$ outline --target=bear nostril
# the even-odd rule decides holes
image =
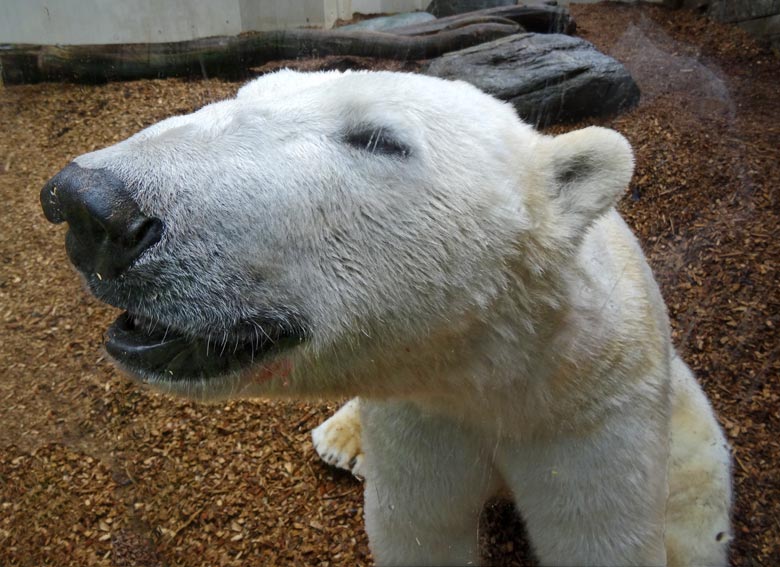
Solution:
[[[141,254],[160,240],[165,227],[160,219],[144,215],[130,194],[123,181],[110,171],[103,169],[86,169],[72,162],[46,184],[41,193],[41,203],[47,219],[55,223],[66,221],[69,225],[66,247],[70,259],[78,269],[88,274],[93,273],[100,279],[109,279],[121,275]]]
[[[152,217],[143,219],[128,231],[124,243],[128,250],[139,255],[144,251],[158,242],[162,237],[164,226],[160,219]]]
[[[165,226],[159,218],[139,217],[129,222],[116,239],[111,233],[116,233],[115,226],[110,227],[103,236],[95,239],[97,246],[94,251],[92,270],[99,279],[111,279],[120,275],[132,265],[134,261],[161,239]]]

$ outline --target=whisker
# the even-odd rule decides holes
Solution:
[[[222,348],[219,356],[222,357],[224,353],[224,351],[227,345],[228,340],[228,336],[227,331],[224,331],[224,334],[222,342]]]
[[[252,321],[253,325],[257,331],[258,328],[273,345],[274,341],[272,338],[265,330],[260,324],[255,321]]]

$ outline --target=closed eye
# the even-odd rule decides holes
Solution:
[[[367,127],[353,130],[347,133],[344,138],[344,142],[351,146],[363,151],[373,154],[406,158],[411,154],[411,149],[409,146],[395,138],[389,130],[383,127]]]

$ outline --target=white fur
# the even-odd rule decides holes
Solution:
[[[361,429],[359,403],[358,398],[354,398],[342,406],[335,414],[312,431],[312,439],[315,450],[324,461],[333,466],[348,470],[357,477],[364,478],[363,463],[364,457],[361,444]]]
[[[512,108],[463,83],[390,73],[298,73],[286,71],[261,78],[240,90],[238,97],[159,124],[115,146],[77,159],[82,167],[107,167],[127,182],[145,213],[163,218],[167,228],[161,243],[141,258],[122,282],[131,308],[190,334],[222,336],[238,320],[270,312],[306,329],[307,340],[244,371],[202,382],[145,376],[164,390],[201,398],[233,396],[361,396],[350,405],[314,435],[318,451],[342,467],[363,451],[366,525],[374,558],[384,565],[469,564],[477,561],[477,522],[483,503],[501,487],[509,488],[525,520],[533,547],[543,565],[725,565],[729,533],[730,477],[728,448],[700,388],[672,349],[665,306],[638,243],[612,207],[632,177],[633,157],[626,139],[609,129],[590,128],[556,137],[543,136],[518,119]],[[345,143],[349,133],[365,128],[384,133],[410,151],[387,154]],[[105,296],[116,291],[106,282],[93,284]]]

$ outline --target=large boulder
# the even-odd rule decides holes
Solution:
[[[601,53],[590,43],[582,39],[560,34],[544,34],[522,33],[447,54],[431,61],[421,72],[443,78],[464,80],[495,96],[512,103],[523,118],[533,124],[541,126],[619,112],[636,104],[640,95],[639,88],[625,68],[617,61]]]
[[[517,4],[517,0],[432,0],[428,6],[426,11],[437,17],[442,17],[489,8],[512,5]]]
[[[672,3],[677,7],[694,9],[710,18],[718,21],[736,24],[758,39],[769,43],[776,48],[780,48],[780,0],[678,0]]]

